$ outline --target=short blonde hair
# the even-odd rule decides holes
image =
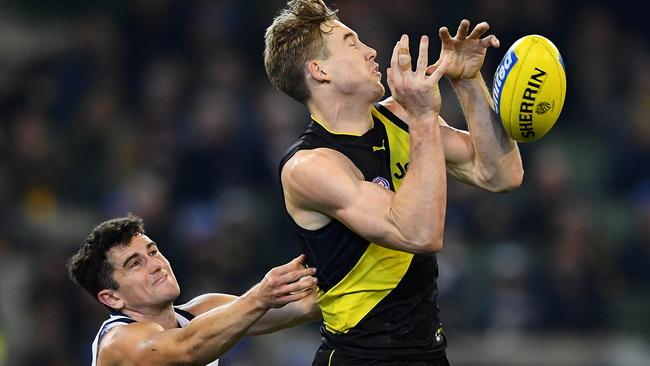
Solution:
[[[266,31],[265,36],[264,62],[267,74],[272,84],[281,91],[301,103],[306,104],[310,97],[310,93],[307,84],[304,69],[305,62],[325,53],[322,35],[325,31],[320,27],[324,22],[338,20],[336,12],[331,9],[321,0],[290,0],[288,4],[273,21]]]

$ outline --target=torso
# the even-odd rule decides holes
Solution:
[[[441,328],[436,301],[437,290],[436,281],[438,271],[435,255],[415,255],[385,248],[360,237],[341,223],[328,217],[326,224],[316,229],[305,228],[289,215],[289,219],[300,239],[302,250],[307,256],[307,264],[318,268],[319,304],[323,313],[324,324],[321,330],[324,343],[339,352],[374,359],[433,359],[443,355],[446,344]],[[398,191],[407,169],[410,151],[408,129],[405,123],[379,104],[374,104],[373,113],[374,127],[361,136],[341,135],[329,132],[316,121],[312,121],[297,143],[287,152],[280,169],[299,150],[330,149],[344,155],[360,171],[360,178],[380,185],[387,189]]]

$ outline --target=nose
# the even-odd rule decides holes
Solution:
[[[150,264],[150,273],[155,273],[163,269],[164,265],[163,265],[162,261],[156,258],[150,258],[149,262]]]
[[[367,47],[368,49],[368,60],[374,60],[376,57],[377,53],[375,49],[371,47]]]

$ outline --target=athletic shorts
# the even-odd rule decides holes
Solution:
[[[322,345],[317,351],[313,361],[312,366],[451,366],[445,355],[435,360],[375,360],[360,358],[343,354],[324,345]]]

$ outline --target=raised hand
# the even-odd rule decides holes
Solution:
[[[410,115],[414,117],[429,113],[440,113],[441,99],[438,82],[445,73],[450,60],[447,54],[442,55],[436,64],[427,69],[429,39],[426,35],[421,37],[419,48],[419,53],[415,71],[412,70],[411,59],[409,48],[409,40],[407,35],[402,35],[400,41],[395,45],[391,59],[391,67],[387,69],[387,81],[393,97],[406,111]]]
[[[316,268],[305,268],[303,264],[305,257],[303,254],[288,263],[272,269],[267,273],[262,281],[256,285],[256,294],[262,302],[263,305],[268,308],[279,308],[289,303],[303,299],[312,292],[317,281],[313,276],[316,272]]]
[[[452,38],[446,26],[439,29],[439,34],[442,44],[440,59],[446,56],[450,58],[450,64],[445,74],[450,80],[469,79],[474,78],[479,72],[483,64],[487,48],[491,46],[497,48],[501,45],[499,41],[493,34],[480,39],[489,29],[489,24],[483,21],[476,26],[468,36],[470,25],[469,20],[463,19],[458,28],[456,35]],[[436,65],[432,65],[427,72],[431,74]]]

